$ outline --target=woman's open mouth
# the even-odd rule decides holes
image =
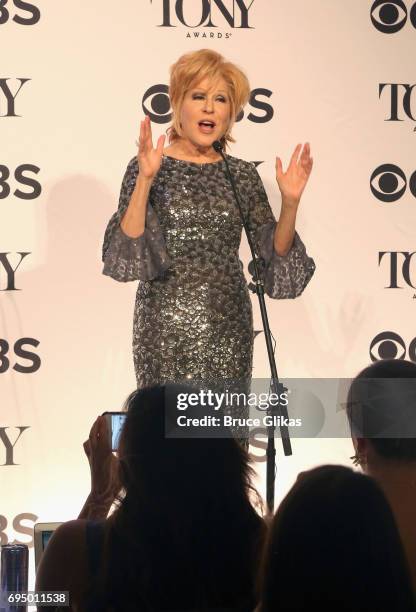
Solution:
[[[212,121],[207,120],[203,120],[198,123],[198,124],[200,131],[206,134],[210,134],[214,131],[215,127],[215,123]]]

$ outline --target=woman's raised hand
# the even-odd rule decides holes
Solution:
[[[97,500],[112,502],[119,491],[120,491],[121,485],[118,478],[119,474],[118,469],[118,460],[113,454],[111,448],[107,424],[105,416],[101,415],[96,420],[92,426],[88,440],[84,444],[84,450],[90,464],[91,480],[91,495]]]
[[[162,159],[164,144],[166,136],[162,135],[158,138],[156,149],[153,146],[150,117],[146,116],[144,121],[141,120],[138,150],[137,156],[139,168],[139,176],[150,179],[153,179],[160,167]]]
[[[282,195],[282,206],[296,207],[299,203],[300,199],[311,173],[313,164],[313,160],[310,154],[310,144],[306,143],[301,154],[302,145],[298,144],[293,153],[287,170],[284,173],[280,157],[276,157],[276,179]]]

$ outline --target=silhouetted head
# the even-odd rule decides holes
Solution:
[[[265,555],[262,576],[262,612],[313,610],[337,612],[360,610],[395,611],[412,609],[412,592],[398,532],[389,506],[378,486],[373,479],[344,467],[327,465],[300,474],[297,481],[281,504],[273,520]]]
[[[405,462],[416,462],[416,363],[404,360],[383,360],[374,363],[360,372],[352,382],[347,398],[347,412],[351,428],[353,441],[357,454],[358,462],[366,468],[368,454],[374,460]]]
[[[210,438],[196,437],[170,438],[166,436],[166,421],[178,392],[190,393],[190,388],[166,386],[145,389],[132,393],[127,401],[127,417],[120,437],[119,456],[125,495],[113,517],[112,528],[110,569],[106,585],[108,601],[114,610],[126,610],[130,601],[136,601],[139,610],[187,610],[211,607],[240,607],[251,609],[255,608],[255,575],[265,531],[264,523],[250,502],[252,470],[247,451],[229,434],[228,438]],[[201,406],[187,408],[185,414],[189,417],[202,416]]]
[[[252,470],[247,451],[228,433],[228,438],[188,437],[189,429],[184,429],[184,438],[169,438],[166,433],[170,418],[182,414],[188,418],[199,417],[203,414],[199,406],[189,407],[183,412],[176,411],[174,403],[178,394],[193,392],[189,387],[174,385],[168,387],[159,386],[133,392],[126,401],[127,417],[120,438],[119,455],[122,465],[122,479],[126,492],[126,501],[134,500],[134,505],[153,506],[156,513],[166,513],[166,504],[169,504],[170,511],[191,512],[195,519],[199,508],[190,510],[196,501],[201,508],[217,503],[224,507],[239,504],[248,497],[251,489]],[[194,428],[194,436],[203,433],[203,428]]]

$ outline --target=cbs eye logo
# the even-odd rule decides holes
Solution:
[[[150,87],[144,94],[142,100],[142,109],[145,115],[149,115],[152,122],[161,124],[170,123],[172,116],[167,84],[157,84]],[[271,120],[274,114],[274,109],[264,98],[270,98],[273,93],[271,90],[263,88],[257,88],[251,91],[249,102],[249,106],[260,111],[260,115],[250,110],[247,115],[247,119],[255,123],[265,123]],[[244,116],[244,111],[241,111],[237,117],[236,122],[240,121]]]
[[[168,123],[171,119],[171,115],[170,111],[171,109],[168,91],[168,86],[164,84],[158,84],[149,88],[145,93],[142,100],[142,108],[144,113],[149,116],[152,122],[163,124],[164,123]]]
[[[405,359],[406,353],[406,345],[404,341],[397,333],[390,331],[385,331],[377,335],[372,341],[370,345],[370,357],[373,362],[389,359]],[[409,343],[408,354],[410,360],[416,362],[416,337]]]
[[[370,180],[370,188],[374,196],[380,201],[389,203],[398,201],[406,191],[407,186],[414,197],[416,197],[416,170],[410,177],[408,182],[405,175],[399,167],[393,164],[382,164],[373,171]]]
[[[406,6],[402,0],[392,0],[388,1],[384,0],[376,0],[371,7],[371,20],[376,29],[383,33],[390,34],[396,33],[402,29],[406,23],[408,18],[408,11]],[[414,28],[416,28],[416,2],[412,7],[410,13],[410,20]]]

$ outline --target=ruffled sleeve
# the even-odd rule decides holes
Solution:
[[[102,252],[102,259],[104,263],[103,274],[111,277],[120,282],[125,282],[137,280],[146,281],[151,280],[159,276],[172,264],[167,251],[165,241],[157,216],[152,207],[149,199],[147,206],[146,220],[144,233],[136,238],[128,237],[119,226],[127,208],[136,183],[138,172],[137,158],[133,158],[128,165],[122,183],[118,209],[111,218],[107,226],[105,233]]]
[[[257,246],[257,251],[261,258],[260,267],[262,271],[265,292],[269,297],[277,299],[292,299],[301,295],[315,271],[315,264],[312,258],[307,255],[305,247],[298,233],[296,231],[290,251],[284,256],[279,256],[274,249],[274,237],[276,222],[272,211],[261,179],[255,167],[251,165],[252,171],[251,190],[251,200],[249,206],[249,228]],[[253,268],[251,262],[249,269]]]

